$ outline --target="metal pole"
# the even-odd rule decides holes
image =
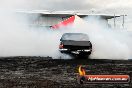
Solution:
[[[116,27],[115,18],[115,13],[114,16],[114,29]]]
[[[125,20],[124,22],[125,18],[125,15],[123,15],[123,21],[122,26],[124,30],[124,26]]]

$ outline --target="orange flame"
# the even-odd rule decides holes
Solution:
[[[80,76],[84,76],[86,73],[84,69],[83,70],[82,66],[79,66],[79,70],[78,68],[79,74]]]

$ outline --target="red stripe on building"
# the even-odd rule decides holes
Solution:
[[[70,24],[73,24],[75,19],[75,16],[73,16],[57,24],[52,26],[51,28],[56,29],[66,26]]]

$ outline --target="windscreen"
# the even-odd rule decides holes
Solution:
[[[64,40],[68,40],[81,41],[89,41],[89,39],[87,35],[88,34],[78,33],[67,33],[63,34],[63,35],[61,39]]]

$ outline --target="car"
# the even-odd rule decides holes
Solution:
[[[90,55],[92,51],[92,44],[89,39],[88,35],[84,33],[64,33],[61,38],[60,40],[59,51],[62,53],[73,55],[78,56],[82,56],[80,57],[85,56],[86,56],[86,57]]]

